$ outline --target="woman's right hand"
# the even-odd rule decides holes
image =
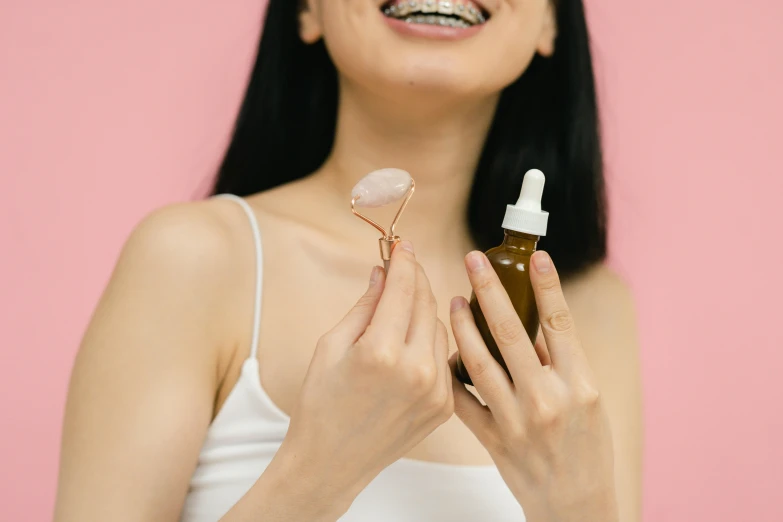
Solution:
[[[291,480],[316,480],[333,500],[344,500],[346,510],[354,498],[380,471],[404,455],[453,414],[454,405],[450,370],[448,364],[448,339],[445,327],[437,317],[436,302],[426,275],[414,256],[412,244],[404,241],[393,251],[388,278],[378,266],[373,269],[369,289],[342,321],[319,340],[294,411],[287,436],[275,460],[285,466],[294,466],[297,471]]]

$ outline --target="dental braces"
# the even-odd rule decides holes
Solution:
[[[384,14],[388,16],[403,19],[408,22],[425,23],[430,23],[444,25],[453,25],[447,22],[444,23],[437,20],[452,20],[448,18],[432,17],[423,17],[421,16],[404,18],[411,14],[422,13],[426,14],[433,13],[457,16],[471,25],[483,24],[486,20],[484,14],[473,5],[469,5],[459,2],[455,3],[450,0],[440,0],[436,2],[435,0],[403,0],[403,1],[390,6],[384,9]],[[454,22],[459,22],[462,20],[454,20]],[[454,25],[457,27],[462,27],[462,25]]]

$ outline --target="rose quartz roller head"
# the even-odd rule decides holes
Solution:
[[[357,183],[352,190],[351,207],[353,214],[371,225],[381,232],[382,236],[379,240],[381,256],[387,273],[392,250],[400,238],[394,234],[395,226],[413,194],[415,189],[415,184],[409,173],[399,169],[388,168],[375,171],[368,174]],[[405,198],[395,217],[388,232],[374,221],[359,213],[356,209],[357,207],[374,208],[385,206]]]

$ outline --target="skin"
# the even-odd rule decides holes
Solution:
[[[275,403],[292,417],[290,430],[272,463],[224,520],[336,520],[373,476],[399,457],[460,464],[495,464],[532,521],[601,520],[635,521],[640,519],[641,413],[635,322],[631,297],[624,283],[605,266],[595,266],[560,287],[554,270],[540,278],[534,273],[544,333],[537,350],[552,357],[546,367],[509,322],[509,306],[486,271],[465,270],[464,253],[473,249],[464,214],[476,164],[501,89],[524,70],[535,53],[552,54],[556,32],[550,5],[543,0],[498,0],[485,3],[493,23],[470,40],[447,43],[404,37],[387,28],[373,0],[312,1],[301,13],[301,37],[308,43],[324,38],[340,73],[340,102],[334,150],[323,166],[308,178],[247,198],[259,220],[264,240],[264,307],[258,351],[262,384]],[[206,431],[239,377],[241,364],[250,352],[255,255],[246,216],[231,201],[212,200],[167,207],[147,217],[130,236],[93,317],[76,360],[66,410],[55,520],[174,521],[178,518]],[[368,268],[378,262],[376,233],[345,210],[352,185],[367,172],[390,165],[413,172],[418,188],[397,230],[416,250],[396,249],[388,280],[381,275],[368,290]],[[468,295],[476,287],[487,317],[501,326],[511,353],[526,354],[513,367],[524,376],[515,387],[494,371],[463,307],[449,313],[451,297]],[[484,409],[451,380],[446,358],[459,347],[467,364],[484,369],[476,387],[490,409]],[[336,439],[352,435],[351,455],[340,455],[342,476],[334,478]],[[358,428],[369,414],[378,419],[378,432]],[[399,416],[415,419],[409,431],[397,431]],[[383,209],[372,216],[389,223],[395,209]],[[335,417],[351,429],[332,434]]]

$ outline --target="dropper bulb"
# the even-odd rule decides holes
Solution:
[[[531,211],[541,212],[541,203],[545,182],[545,176],[541,170],[533,169],[527,172],[524,176],[519,198],[515,206]]]
[[[524,176],[519,198],[515,205],[507,205],[506,213],[502,225],[504,229],[537,236],[546,236],[548,213],[541,210],[541,203],[545,181],[545,176],[540,170],[534,169],[528,171]]]

